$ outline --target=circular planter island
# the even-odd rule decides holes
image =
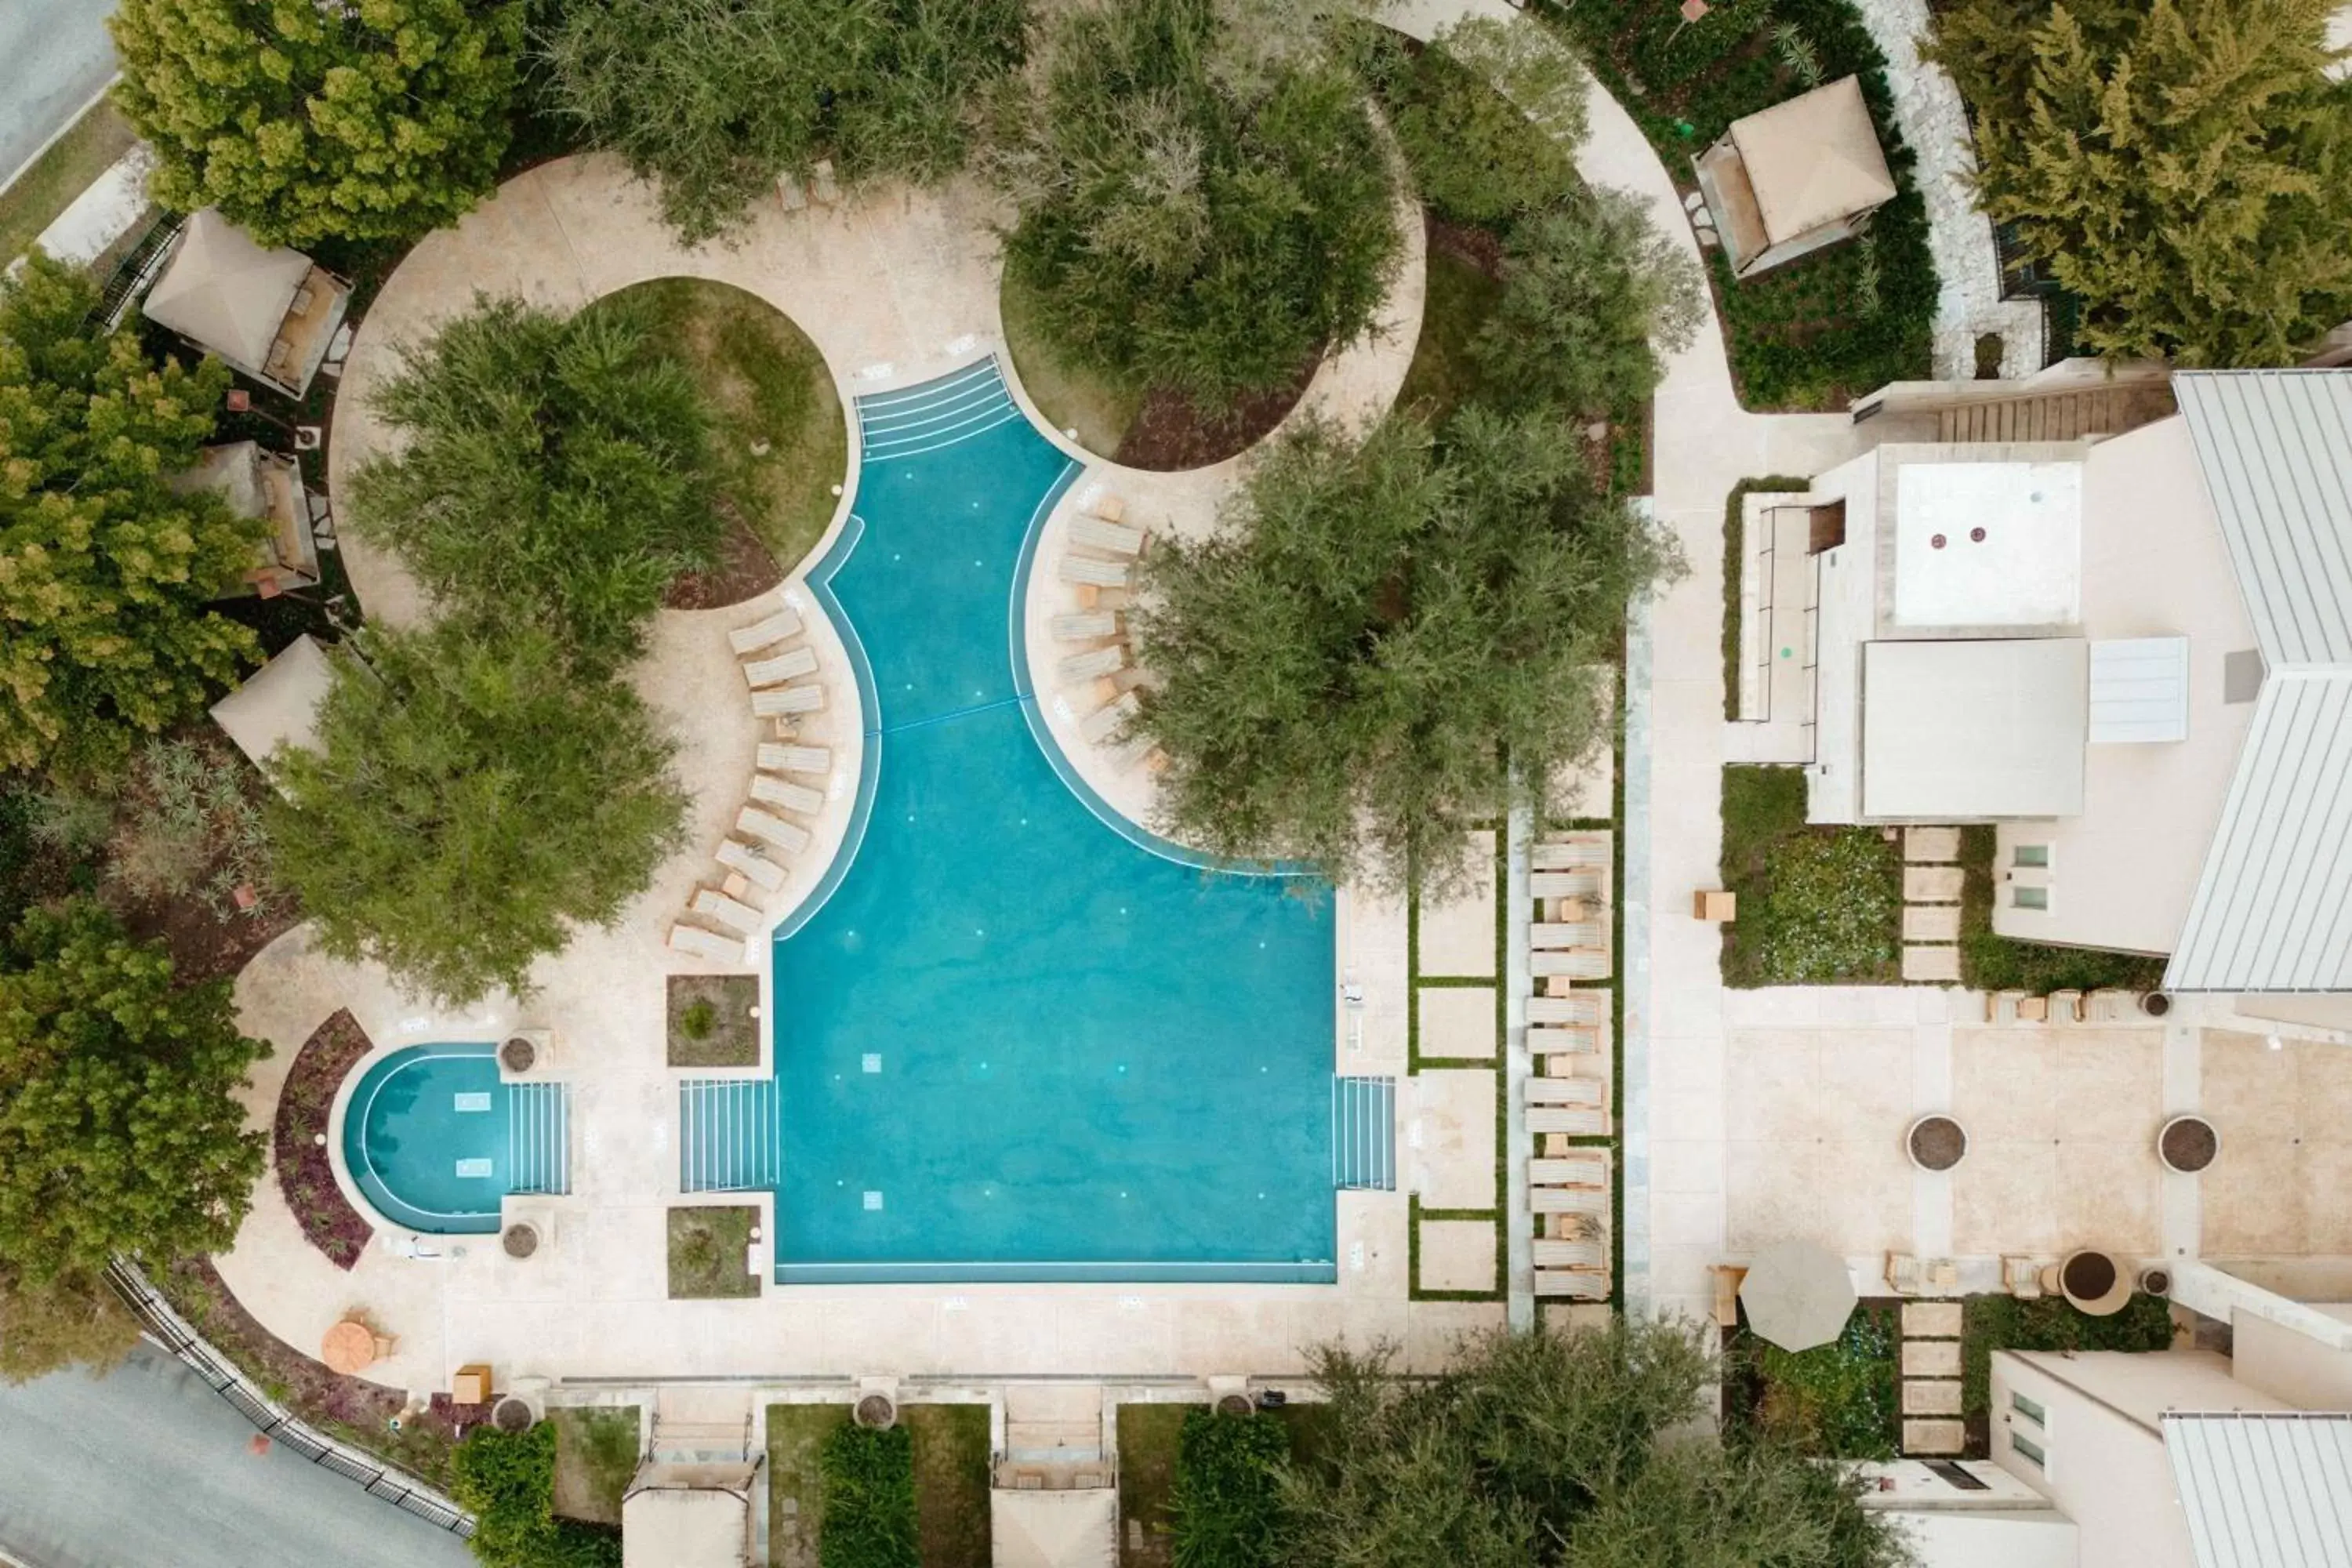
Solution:
[[[2221,1148],[2218,1131],[2203,1118],[2190,1113],[2169,1118],[2163,1125],[2157,1138],[2157,1151],[2160,1161],[2169,1171],[2185,1174],[2195,1174],[2207,1169],[2218,1156]]]
[[[1940,1113],[1923,1116],[1913,1121],[1906,1134],[1906,1146],[1909,1158],[1917,1169],[1933,1173],[1948,1172],[1957,1167],[1967,1155],[1969,1142],[1966,1131],[1956,1119]]]

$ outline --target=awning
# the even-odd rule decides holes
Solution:
[[[1118,1494],[1115,1489],[1096,1488],[1072,1490],[992,1490],[992,1563],[995,1568],[1118,1568]]]

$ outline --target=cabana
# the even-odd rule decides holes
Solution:
[[[348,306],[350,285],[294,250],[265,248],[209,207],[192,215],[142,308],[147,318],[218,356],[241,374],[297,400],[304,395]]]
[[[271,773],[270,760],[282,745],[316,750],[317,710],[332,683],[328,653],[308,635],[301,635],[210,710],[213,719],[229,737],[266,774]]]
[[[1849,76],[1732,123],[1723,137],[1694,161],[1696,179],[1736,277],[1745,279],[1862,232],[1871,213],[1898,194],[1856,76]]]
[[[205,489],[220,495],[236,516],[268,521],[269,535],[257,546],[255,567],[247,579],[262,596],[269,597],[291,588],[312,586],[319,582],[320,564],[307,493],[296,459],[267,451],[249,440],[203,448],[197,466],[170,479],[170,488],[182,495]]]

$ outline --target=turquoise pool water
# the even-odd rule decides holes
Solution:
[[[1064,775],[1034,711],[1019,632],[1026,540],[1077,469],[1017,413],[990,361],[953,378],[859,405],[866,450],[851,533],[813,576],[866,659],[866,757],[861,834],[819,903],[781,930],[774,948],[775,1079],[685,1086],[683,1175],[688,1188],[773,1188],[779,1280],[1207,1279],[1327,1281],[1335,1278],[1334,936],[1329,890],[1292,877],[1224,874],[1098,812]]]
[[[509,1193],[568,1191],[568,1099],[559,1084],[503,1084],[491,1044],[408,1047],[383,1058],[363,1075],[347,1104],[341,1141],[348,1170],[366,1198],[388,1222],[409,1229],[440,1235],[491,1233],[499,1229],[501,1199]]]

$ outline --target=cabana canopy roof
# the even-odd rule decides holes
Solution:
[[[1727,134],[1740,154],[1769,244],[1777,245],[1875,208],[1898,194],[1856,76],[1849,76],[1733,122]]]
[[[212,349],[241,367],[259,367],[265,363],[301,284],[313,266],[309,257],[289,249],[266,249],[212,208],[193,214],[169,265],[150,292],[142,309],[148,319]]]

